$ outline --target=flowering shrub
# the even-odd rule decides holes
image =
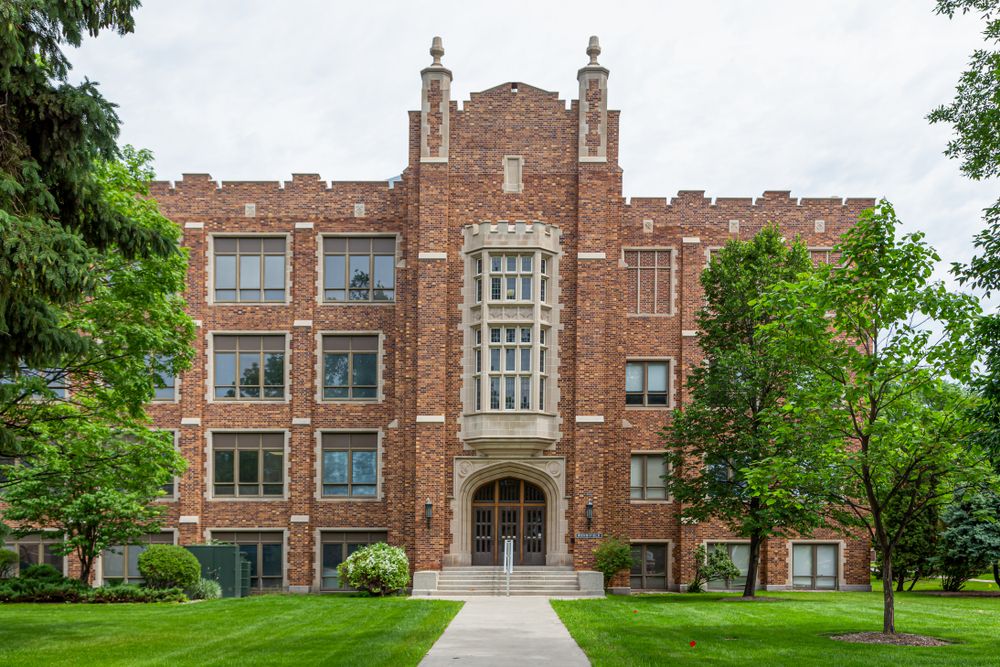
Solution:
[[[352,554],[338,566],[338,574],[341,582],[359,590],[367,591],[375,595],[383,595],[404,589],[409,582],[409,564],[404,549],[383,543],[376,543],[358,550]]]

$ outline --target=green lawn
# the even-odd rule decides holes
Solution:
[[[762,667],[793,665],[824,665],[828,667],[891,665],[1000,665],[1000,598],[941,598],[918,593],[898,594],[896,610],[898,631],[932,635],[959,643],[950,646],[921,648],[849,644],[828,639],[829,634],[881,630],[881,593],[773,593],[781,602],[723,602],[718,594],[675,594],[584,600],[552,600],[553,607],[594,665],[660,665],[682,660],[703,665],[747,664]]]
[[[459,602],[326,596],[269,595],[186,604],[120,605],[0,604],[0,665],[241,665],[256,664],[279,665],[416,665],[462,606]]]
[[[975,579],[988,579],[988,581],[967,581],[962,590],[965,591],[996,591],[1000,590],[992,577],[992,572],[988,577],[984,576],[979,576]],[[942,591],[941,579],[933,578],[926,578],[918,581],[913,591]],[[882,585],[881,580],[873,578],[872,583],[873,591],[882,591]],[[910,580],[904,585],[907,589],[910,585]]]

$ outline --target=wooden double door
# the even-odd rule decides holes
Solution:
[[[514,565],[545,565],[545,515],[546,505],[544,493],[535,485],[517,478],[505,478],[489,482],[478,488],[474,494],[472,506],[473,565],[492,566],[503,564],[504,539],[513,539]]]

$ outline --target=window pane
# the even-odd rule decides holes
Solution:
[[[531,354],[532,350],[529,348],[522,348],[521,350],[520,371],[526,372],[531,370]]]
[[[520,388],[520,409],[527,410],[531,408],[531,400],[530,377],[521,377]]]
[[[531,277],[522,277],[521,282],[521,300],[532,300],[533,298],[532,282],[533,282]]]
[[[271,289],[283,290],[285,283],[285,257],[281,255],[269,255],[264,258],[264,288]]]
[[[512,348],[505,349],[505,366],[504,370],[510,372],[516,370],[516,349]]]
[[[490,377],[490,407],[495,410],[500,408],[500,378],[496,377]]]
[[[334,589],[339,587],[337,570],[337,566],[343,561],[343,545],[339,544],[322,544],[322,588],[327,589]]]
[[[240,384],[245,385],[260,386],[260,354],[257,352],[246,353],[242,352],[239,355],[239,362]]]
[[[368,289],[369,283],[370,259],[368,255],[351,255],[349,259],[350,279],[349,286],[353,289]]]
[[[646,545],[645,572],[648,575],[664,575],[666,572],[666,549],[665,545],[659,544]]]
[[[138,566],[138,557],[148,548],[144,545],[130,545],[128,548],[127,576],[131,579],[141,578]]]
[[[632,498],[642,498],[643,492],[643,457],[639,456],[631,456],[631,462],[630,477],[632,490],[631,495]]]
[[[642,549],[641,545],[631,545],[631,556],[632,560],[631,573],[633,575],[640,575],[642,572]],[[636,585],[637,588],[641,588],[641,585]]]
[[[664,484],[665,484],[663,477],[665,473],[665,461],[663,455],[658,454],[645,457],[646,469],[646,481],[648,489],[648,497],[652,499],[663,499],[665,496]]]
[[[501,256],[491,256],[490,258],[491,272],[497,273],[501,271]]]
[[[226,256],[215,256],[215,285],[216,289],[226,289],[233,290],[236,286],[236,257],[231,255]]]
[[[324,372],[324,384],[328,387],[344,387],[348,385],[348,354],[331,354],[329,353],[325,355]]]
[[[517,272],[517,256],[511,256],[506,256],[506,272]]]
[[[739,569],[742,576],[745,576],[749,568],[749,544],[732,544],[730,550],[731,558],[734,564]]]
[[[348,465],[347,451],[323,451],[323,468],[322,475],[324,484],[346,484],[348,481],[347,475]]]
[[[515,382],[513,377],[505,377],[505,409],[511,410],[515,408]]]
[[[325,289],[345,289],[345,268],[346,264],[344,255],[326,255],[324,258],[324,285]]]
[[[627,363],[626,368],[626,392],[641,392],[643,389],[643,365],[638,363]]]
[[[250,563],[250,574],[251,578],[257,577],[258,573],[258,544],[239,544],[239,549],[240,551]],[[252,582],[252,585],[256,585],[256,582]]]
[[[394,288],[394,256],[374,256],[373,279],[373,287],[381,289],[381,288],[390,289]]]
[[[235,353],[229,352],[215,352],[215,383],[217,386],[224,385],[235,385]]]
[[[517,281],[516,277],[508,277],[506,280],[505,299],[510,300],[516,300],[516,289]]]
[[[102,555],[103,567],[103,576],[106,578],[119,578],[124,576],[124,548],[120,546],[116,547],[112,547],[104,551]]]
[[[532,272],[532,266],[533,256],[529,255],[524,255],[521,259],[521,268],[522,272]]]
[[[650,363],[647,365],[648,371],[647,380],[649,393],[655,393],[666,392],[667,385],[666,384],[667,376],[665,363]]]
[[[810,545],[796,544],[793,547],[793,576],[800,577],[804,576],[809,577],[812,573],[812,549]],[[811,586],[811,581],[806,583]]]
[[[258,469],[260,452],[256,450],[243,450],[238,452],[239,462],[239,482],[242,484],[251,483],[255,483],[259,481],[259,473]]]
[[[355,484],[376,484],[376,451],[354,451],[352,454],[352,482]]]
[[[234,480],[234,452],[230,450],[217,451],[214,452],[214,481],[217,483],[232,483]]]
[[[353,359],[353,385],[377,385],[377,366],[375,354],[354,354]]]
[[[240,286],[241,290],[250,289],[258,289],[261,287],[260,282],[260,256],[254,255],[243,255],[239,257],[240,271]]]
[[[500,348],[490,348],[490,371],[500,371]]]
[[[816,575],[819,577],[835,577],[837,573],[837,547],[834,545],[816,545]]]
[[[265,362],[264,373],[264,384],[272,386],[283,386],[284,382],[283,353],[269,353],[264,355]]]
[[[263,481],[267,483],[279,483],[283,482],[283,452],[271,450],[266,450],[263,452],[264,458]]]
[[[262,544],[262,576],[281,576],[282,556],[282,544]]]

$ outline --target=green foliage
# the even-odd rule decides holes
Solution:
[[[169,602],[182,602],[188,600],[179,589],[156,589],[144,588],[132,585],[119,585],[111,587],[90,588],[80,581],[59,576],[55,578],[35,578],[23,576],[0,582],[0,602],[98,603]]]
[[[687,592],[692,593],[704,592],[704,586],[709,581],[719,579],[733,579],[741,576],[741,572],[732,561],[726,549],[715,549],[707,553],[704,545],[699,545],[695,550],[694,556],[696,565],[695,577],[687,588]]]
[[[409,582],[409,563],[404,550],[384,543],[377,543],[357,550],[338,566],[338,574],[341,584],[346,584],[354,588],[380,596],[398,591],[406,587]]]
[[[93,603],[148,603],[171,602],[185,602],[189,599],[179,588],[156,589],[131,585],[119,585],[112,587],[99,587],[88,591],[83,601]]]
[[[673,499],[683,504],[685,516],[699,521],[722,520],[734,533],[751,539],[751,560],[745,595],[753,595],[761,542],[769,536],[807,533],[822,523],[829,482],[826,467],[817,464],[824,452],[816,446],[823,441],[804,434],[805,423],[784,407],[791,388],[810,389],[818,380],[808,369],[771,344],[772,332],[764,328],[794,305],[781,301],[773,307],[755,304],[762,293],[813,269],[809,253],[800,241],[787,246],[778,227],[770,224],[749,241],[732,240],[715,253],[701,277],[707,304],[698,314],[699,343],[707,363],[695,366],[687,379],[691,401],[674,414],[671,424],[662,432],[669,449],[668,459],[675,473],[665,479]],[[796,437],[787,437],[794,425]]]
[[[60,582],[65,580],[64,575],[56,568],[46,563],[41,563],[32,565],[23,570],[20,574],[21,579],[49,582]]]
[[[612,580],[615,575],[624,570],[631,568],[633,564],[630,545],[625,541],[614,536],[610,536],[600,542],[594,551],[595,568],[604,574],[605,587]]]
[[[936,572],[934,557],[936,553],[940,528],[939,509],[935,504],[914,513],[909,521],[909,527],[903,532],[892,553],[891,571],[896,583],[896,591],[903,591],[907,581],[911,581],[908,590],[912,589],[921,578],[933,576]],[[888,501],[885,511],[885,524],[891,527],[897,525],[908,509],[908,500],[914,493],[905,490]],[[880,574],[882,570],[882,553],[876,550],[876,568]],[[922,493],[927,495],[931,488]],[[932,480],[926,484],[934,484]]]
[[[968,381],[977,350],[970,343],[980,311],[975,297],[950,292],[943,283],[930,280],[938,255],[924,243],[921,232],[897,237],[899,222],[890,203],[882,199],[876,207],[865,211],[839,245],[844,267],[824,267],[771,291],[762,302],[786,315],[767,327],[778,349],[811,371],[816,381],[806,390],[794,389],[783,408],[798,416],[810,438],[820,438],[821,466],[832,472],[830,494],[845,511],[836,513],[841,520],[865,527],[884,559],[885,632],[894,632],[891,562],[895,548],[920,512],[941,504],[952,491],[996,482],[976,435],[981,428],[970,412],[977,399],[961,388],[941,380]],[[904,508],[889,525],[886,512],[895,503]]]
[[[66,310],[94,293],[104,276],[93,265],[100,256],[111,251],[128,260],[170,256],[178,251],[176,240],[131,218],[104,197],[96,165],[116,158],[119,123],[112,104],[101,96],[95,83],[87,80],[75,85],[68,81],[70,65],[62,49],[64,45],[79,47],[84,33],[94,36],[108,29],[124,35],[134,29],[132,14],[139,0],[91,0],[68,2],[53,0],[21,0],[0,4],[0,87],[4,98],[0,110],[0,254],[0,375],[11,375],[23,364],[33,368],[59,367],[63,358],[89,354],[93,339],[67,324]],[[11,434],[4,432],[7,447],[13,443]]]
[[[12,575],[19,560],[19,557],[16,551],[0,548],[0,579],[7,579]]]
[[[994,493],[968,493],[961,495],[941,514],[945,527],[940,536],[936,560],[943,577],[942,586],[945,591],[960,591],[967,581],[990,569],[991,565],[1000,559],[1000,498]]]
[[[105,251],[88,253],[86,271],[97,279],[84,297],[59,306],[59,325],[86,342],[78,350],[45,357],[43,362],[24,356],[20,367],[0,372],[7,377],[0,385],[0,453],[29,459],[37,442],[61,425],[65,438],[82,422],[103,423],[110,428],[135,428],[146,423],[144,406],[153,396],[157,373],[176,374],[190,365],[194,327],[181,296],[185,286],[188,254],[177,249],[182,234],[178,226],[160,215],[155,202],[147,198],[147,183],[152,176],[150,152],[125,147],[122,161],[96,163],[92,187],[105,205],[133,225],[170,241],[175,249],[167,254],[133,258],[112,241]],[[63,397],[48,388],[49,383],[70,384],[71,394]],[[1,286],[7,283],[5,269],[0,265]]]
[[[145,534],[159,529],[164,508],[151,502],[162,494],[161,487],[183,471],[186,462],[175,449],[172,434],[164,431],[141,430],[114,433],[104,422],[79,421],[72,430],[59,421],[36,427],[39,432],[52,434],[36,442],[30,465],[9,468],[10,483],[4,492],[5,507],[0,510],[4,519],[19,527],[13,533],[21,535],[52,528],[62,534],[63,541],[51,548],[59,555],[75,553],[81,564],[81,580],[89,580],[94,560],[110,546],[132,543]]]
[[[193,600],[207,600],[218,599],[222,597],[222,590],[221,585],[217,581],[209,579],[201,578],[197,583],[185,590],[187,597]]]
[[[201,584],[201,567],[196,557],[183,547],[176,545],[155,544],[150,546],[139,555],[138,562],[139,571],[148,587],[159,589],[175,588],[188,589]]]

